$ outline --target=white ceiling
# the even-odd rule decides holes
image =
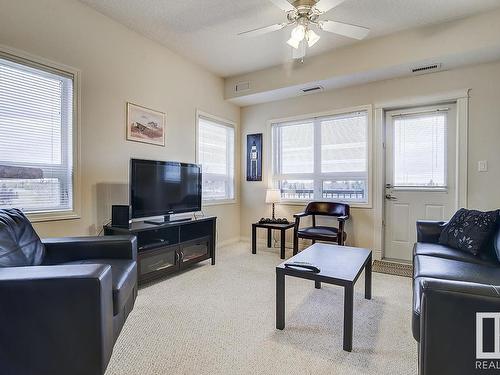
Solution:
[[[285,21],[285,14],[268,0],[80,0],[104,14],[140,33],[161,43],[172,50],[221,76],[226,77],[278,65],[291,59],[291,49],[285,43],[289,36],[290,28],[253,38],[238,36],[239,32]],[[467,16],[500,6],[500,0],[347,0],[322,18],[365,26],[372,30],[369,38],[392,33],[397,31],[446,21]],[[309,51],[308,55],[320,54],[338,47],[357,42],[353,40],[321,31],[321,40]]]

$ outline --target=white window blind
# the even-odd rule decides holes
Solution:
[[[198,121],[198,161],[202,166],[202,192],[203,200],[207,201],[222,200],[229,200],[234,199],[234,148],[235,136],[233,127],[224,123],[209,118],[204,116],[199,116]]]
[[[402,115],[394,117],[394,186],[405,187],[446,187],[446,168],[447,112],[434,112],[418,114]]]
[[[72,155],[73,77],[69,74],[59,73],[54,70],[42,68],[30,63],[0,55],[0,208],[19,208],[29,213],[64,211],[71,211],[73,207],[73,164]]]
[[[364,203],[368,202],[368,111],[363,111],[320,117],[300,121],[276,123],[272,125],[273,147],[273,178],[276,186],[281,189],[282,198],[286,200],[309,200],[313,199],[342,201]]]

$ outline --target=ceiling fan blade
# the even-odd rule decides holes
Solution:
[[[272,2],[278,7],[284,11],[287,12],[292,11],[296,9],[291,3],[286,0],[269,0]]]
[[[325,31],[360,40],[365,38],[369,33],[370,29],[363,27],[349,24],[336,21],[325,20],[319,22],[320,27]]]
[[[268,26],[250,30],[238,33],[238,35],[247,36],[256,36],[261,35],[282,29],[288,25],[288,23],[279,23],[281,24],[276,24]]]
[[[330,10],[344,2],[346,0],[319,0],[314,6],[315,9],[322,13],[328,12]]]

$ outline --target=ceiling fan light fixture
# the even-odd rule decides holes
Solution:
[[[306,33],[306,37],[309,48],[310,47],[314,46],[320,39],[320,36],[313,31],[314,30],[309,29]]]
[[[322,19],[323,14],[340,5],[347,0],[269,0],[285,12],[286,18],[285,22],[258,28],[239,33],[238,35],[258,36],[282,29],[289,26],[294,25],[294,26],[287,44],[292,47],[292,54],[294,58],[299,58],[303,60],[308,48],[312,47],[319,41],[320,37],[312,28],[316,30],[328,32],[346,37],[360,40],[365,38],[370,31],[368,28],[342,22]]]
[[[288,44],[295,49],[298,49],[301,42],[305,39],[306,35],[306,28],[303,24],[299,24],[292,30],[290,39],[287,41],[287,45]]]
[[[291,46],[292,48],[297,49],[298,49],[301,41],[297,40],[292,37],[293,38],[290,38],[287,42],[287,44]]]
[[[299,24],[292,30],[291,34],[291,38],[298,41],[298,42],[302,41],[305,37],[306,33],[306,29],[304,25],[300,24]]]
[[[307,50],[307,43],[305,39],[303,39],[299,44],[298,48],[292,50],[292,58],[295,59],[302,59],[305,57]]]

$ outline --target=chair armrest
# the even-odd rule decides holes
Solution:
[[[476,313],[483,312],[500,311],[500,286],[436,279],[423,279],[420,283],[422,289],[420,309],[420,348],[419,374],[425,375],[434,374],[467,374],[472,373],[476,362]]]
[[[0,315],[5,324],[0,324],[0,374],[103,374],[110,357],[114,341],[113,332],[112,278],[110,265],[62,265],[60,266],[43,266],[4,268],[0,269]]]
[[[349,219],[349,215],[344,215],[346,216],[338,216],[337,219],[339,222],[344,222],[348,220]]]
[[[441,233],[443,229],[447,222],[441,221],[433,221],[419,220],[416,222],[417,236],[417,242],[438,243]]]
[[[305,212],[301,212],[301,213],[294,214],[293,217],[295,218],[299,218],[311,215]]]
[[[43,239],[42,241],[45,246],[46,253],[43,264],[56,264],[73,261],[89,259],[124,259],[137,260],[137,240],[135,236],[125,236],[82,237],[70,237]]]

